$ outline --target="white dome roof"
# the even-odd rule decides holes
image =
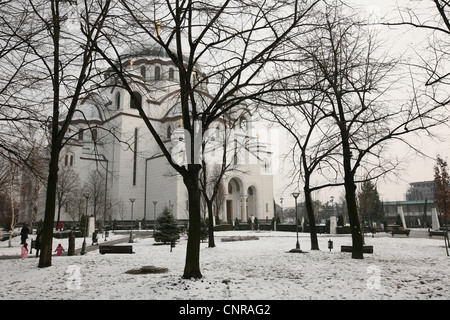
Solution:
[[[168,54],[164,48],[159,45],[155,43],[145,44],[147,43],[140,43],[139,46],[134,45],[133,47],[126,49],[122,52],[120,56],[122,60],[135,60],[139,58],[158,58],[164,60],[171,60]],[[177,51],[175,47],[171,45],[169,47],[172,52],[176,53]],[[183,60],[187,60],[187,56],[183,56]]]
[[[73,116],[72,121],[78,120],[91,121],[103,121],[103,117],[98,107],[93,104],[89,103],[84,103],[80,105],[76,107],[76,109]]]

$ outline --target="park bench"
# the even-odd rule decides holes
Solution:
[[[400,229],[400,228],[398,229],[393,229],[391,232],[392,236],[394,236],[394,234],[404,234],[409,237],[410,231],[410,229],[402,229],[404,228]]]
[[[132,249],[132,245],[101,245],[100,244],[99,249],[100,254],[112,253],[129,254],[133,253]]]
[[[433,236],[444,236],[444,234],[445,236],[444,231],[440,231],[436,230],[434,231],[430,230],[429,233],[429,237],[431,238]]]
[[[352,252],[352,246],[341,245],[341,252]],[[363,246],[363,253],[373,253],[373,246]]]

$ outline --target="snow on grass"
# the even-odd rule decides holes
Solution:
[[[186,250],[186,240],[183,236],[171,253],[169,245],[154,245],[153,238],[138,238],[133,245],[134,254],[99,254],[97,249],[84,255],[52,257],[52,266],[47,268],[37,268],[38,260],[33,256],[27,259],[0,259],[0,300],[26,299],[117,300],[190,300],[291,300],[295,299],[308,300],[312,299],[331,300],[341,299],[396,300],[421,299],[446,300],[450,299],[449,262],[442,238],[437,238],[394,236],[383,233],[376,234],[374,238],[369,236],[365,238],[366,245],[374,245],[374,254],[365,254],[363,260],[351,259],[351,253],[340,253],[340,245],[351,245],[350,235],[319,235],[320,251],[311,251],[309,235],[300,232],[300,246],[304,253],[288,253],[295,247],[296,233],[278,232],[231,231],[215,233],[216,248],[209,248],[206,242],[201,244],[201,271],[204,278],[196,280],[182,280]],[[0,243],[0,255],[20,254],[20,238],[15,237],[12,248],[7,247],[7,241]],[[128,274],[130,270],[142,268],[144,265],[168,269],[167,273],[145,274]],[[250,241],[219,241],[223,237],[258,237]],[[67,239],[55,239],[54,248],[60,241],[67,250]],[[329,239],[333,240],[334,248],[330,252],[326,246]],[[83,239],[78,237],[75,244],[80,247]]]

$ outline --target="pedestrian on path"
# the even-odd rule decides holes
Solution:
[[[98,246],[98,230],[96,230],[93,232],[92,239],[92,245],[97,244]]]
[[[28,246],[26,240],[25,241],[22,247],[21,251],[21,255],[22,259],[23,259],[27,258],[28,254]]]
[[[39,256],[39,252],[41,247],[42,234],[42,230],[40,230],[37,235],[36,238],[35,242],[36,256],[37,257]]]
[[[63,254],[61,253],[65,251],[62,245],[60,244],[58,244],[57,249],[56,247],[55,252],[57,252],[57,256],[61,256]]]
[[[21,235],[21,244],[24,245],[22,244],[26,243],[26,239],[28,238],[29,230],[29,229],[25,223],[22,228],[20,233]]]

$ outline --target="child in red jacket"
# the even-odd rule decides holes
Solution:
[[[57,252],[57,256],[61,256],[63,251],[65,251],[61,244],[58,244],[57,248],[54,250]]]

